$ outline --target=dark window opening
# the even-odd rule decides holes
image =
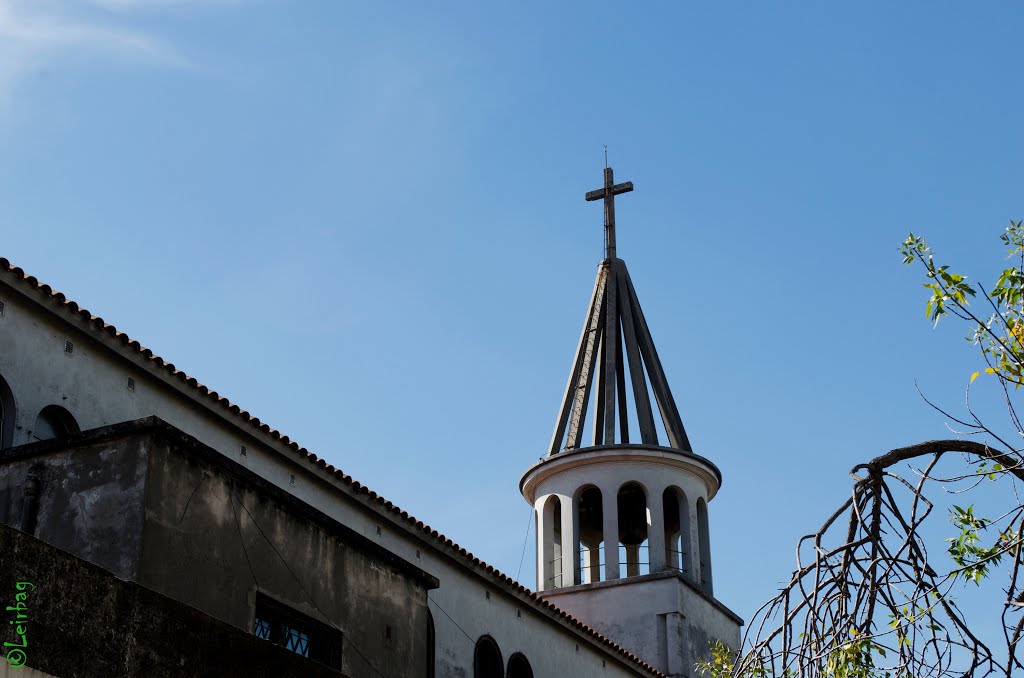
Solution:
[[[253,630],[254,635],[282,646],[287,649],[336,669],[340,669],[341,663],[342,636],[341,632],[265,596],[258,594],[256,602],[256,612]]]
[[[13,446],[13,439],[15,420],[15,411],[13,395],[4,378],[0,375],[0,449]]]
[[[707,506],[703,497],[699,497],[697,501],[697,513],[699,548],[699,563],[700,581],[702,589],[709,594],[713,595],[711,560]]]
[[[664,489],[663,498],[663,520],[665,532],[666,564],[667,569],[678,571],[691,580],[696,575],[692,570],[693,558],[690,553],[691,547],[690,520],[689,502],[684,492],[675,486]]]
[[[507,678],[533,678],[533,674],[531,666],[525,656],[521,653],[516,652],[510,659],[507,672]]]
[[[428,609],[427,614],[427,637],[426,674],[426,678],[434,678],[435,674],[436,653],[435,644],[436,646],[435,629],[432,615]]]
[[[474,654],[474,678],[504,678],[504,667],[500,651],[496,642],[490,636],[484,635],[477,641]]]
[[[603,500],[601,492],[598,488],[591,486],[579,493],[576,503],[578,515],[579,535],[578,547],[580,566],[580,576],[577,580],[578,583],[592,583],[604,580],[604,532]]]
[[[625,563],[625,577],[631,577],[649,574],[648,539],[648,509],[645,489],[635,482],[630,482],[623,485],[618,492],[617,500],[619,533],[619,543],[620,563]]]
[[[55,439],[64,440],[73,434],[79,432],[79,426],[71,414],[65,409],[56,405],[49,405],[41,410],[35,421],[32,431],[33,440],[38,441]]]

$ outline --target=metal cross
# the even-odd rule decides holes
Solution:
[[[605,229],[605,259],[616,259],[615,221],[614,208],[614,196],[633,191],[633,182],[625,182],[621,184],[615,185],[613,179],[613,169],[607,166],[604,170],[604,187],[585,194],[585,199],[589,201],[604,200]]]

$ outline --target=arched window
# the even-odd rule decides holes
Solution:
[[[13,394],[6,381],[0,375],[0,449],[6,448],[13,445],[13,439],[16,417]]]
[[[79,431],[79,427],[70,413],[65,409],[56,405],[50,405],[41,410],[35,421],[32,431],[33,440],[38,441],[54,439],[61,440],[66,438],[70,435]]]
[[[540,590],[548,590],[563,586],[565,569],[563,563],[561,501],[559,495],[551,495],[544,501],[542,510],[541,521],[541,578],[538,584]]]
[[[698,498],[696,505],[699,543],[699,557],[700,563],[699,570],[700,574],[701,588],[709,594],[713,594],[708,516],[706,503],[703,498]]]
[[[578,546],[581,571],[580,583],[590,583],[602,581],[603,565],[602,561],[603,525],[603,508],[601,491],[591,485],[578,494],[576,502],[578,519],[579,542]]]
[[[513,654],[509,661],[507,673],[507,678],[533,678],[533,674],[531,666],[525,656],[521,653],[517,653]]]
[[[690,530],[690,518],[689,505],[685,493],[677,487],[669,487],[663,493],[663,512],[665,531],[666,565],[668,569],[679,571],[691,579]]]
[[[434,678],[435,674],[436,654],[436,641],[435,628],[431,612],[428,608],[427,613],[426,664],[426,678]]]
[[[503,662],[497,643],[489,635],[484,635],[477,641],[474,654],[474,678],[504,678]]]
[[[645,489],[636,482],[628,482],[619,489],[617,499],[620,552],[620,562],[626,563],[626,577],[649,574],[649,560],[647,552],[648,525],[649,521]]]

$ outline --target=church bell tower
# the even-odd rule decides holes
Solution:
[[[600,267],[548,452],[522,476],[520,490],[535,512],[537,529],[537,593],[671,676],[693,676],[695,663],[716,639],[737,648],[742,620],[714,597],[708,507],[723,482],[719,468],[692,449],[625,263],[616,255],[614,197],[633,190],[632,182],[615,184],[611,167],[604,168],[604,187],[586,194],[586,201],[604,201],[605,255]]]

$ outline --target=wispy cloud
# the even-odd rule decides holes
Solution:
[[[101,13],[82,11],[82,6],[65,0],[0,0],[0,104],[6,103],[18,83],[26,76],[43,69],[84,60],[103,60],[142,65],[157,65],[167,67],[189,67],[192,63],[171,44],[153,34],[104,19]],[[128,10],[146,5],[201,4],[196,0],[95,0],[96,4],[112,9]]]
[[[163,9],[186,8],[190,9],[219,7],[239,4],[243,0],[92,0],[92,4],[113,11],[130,11]]]

